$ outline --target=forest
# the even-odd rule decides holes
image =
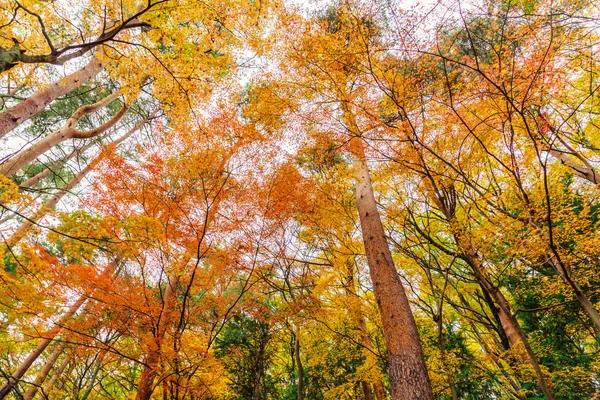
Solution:
[[[1,0],[0,15],[0,399],[325,400],[600,399],[600,157],[600,2],[583,0],[281,0]]]

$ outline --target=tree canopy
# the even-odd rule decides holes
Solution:
[[[82,0],[6,0],[0,12],[0,399],[182,399],[211,400],[589,399],[600,396],[600,116],[600,9],[597,3],[577,0],[457,0],[419,5],[408,2],[366,0],[298,1]]]

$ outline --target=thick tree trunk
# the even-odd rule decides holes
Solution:
[[[418,332],[406,294],[393,262],[375,199],[361,139],[352,138],[353,165],[356,179],[356,198],[365,249],[376,300],[380,310],[389,358],[389,373],[392,400],[409,399],[434,399],[426,367]]]
[[[127,111],[127,107],[123,106],[110,120],[98,127],[89,131],[83,132],[76,129],[77,122],[85,115],[98,110],[117,98],[119,94],[115,94],[110,95],[94,104],[81,107],[76,111],[63,127],[38,141],[26,149],[16,154],[0,165],[0,173],[6,176],[10,176],[17,172],[22,168],[58,144],[69,139],[85,139],[95,137],[105,132],[116,124]]]
[[[173,313],[177,283],[177,277],[170,274],[163,297],[163,307],[158,321],[156,334],[152,346],[149,350],[145,361],[143,370],[138,385],[136,400],[149,400],[154,389],[154,381],[158,373],[158,369],[161,353],[162,344]]]
[[[4,136],[25,121],[29,119],[45,109],[45,107],[57,98],[70,92],[88,81],[100,72],[103,68],[103,64],[97,59],[93,58],[88,64],[79,70],[63,78],[58,81],[40,89],[35,92],[28,98],[0,113],[0,138]]]

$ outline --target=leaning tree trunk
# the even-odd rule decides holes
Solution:
[[[554,399],[554,396],[546,382],[536,356],[531,347],[528,340],[519,323],[511,312],[510,305],[501,290],[494,285],[485,272],[484,266],[480,263],[472,249],[463,250],[463,257],[472,270],[476,278],[482,289],[488,292],[497,306],[502,327],[505,332],[511,347],[522,345],[527,355],[528,361],[534,369],[538,383],[538,385],[548,400]]]
[[[45,363],[28,390],[23,396],[23,400],[32,400],[35,396],[44,381],[66,346],[66,342],[62,342],[58,344]]]
[[[70,92],[84,84],[100,72],[103,68],[103,63],[94,57],[88,64],[79,70],[45,87],[39,89],[28,98],[0,113],[0,138],[4,136],[21,124],[45,109],[45,107],[57,98]]]
[[[352,140],[353,165],[356,181],[356,200],[368,264],[376,300],[380,311],[389,359],[390,392],[393,400],[412,399],[432,400],[433,396],[417,328],[406,294],[395,267],[385,234],[377,206],[365,157],[362,139],[355,136]],[[357,132],[358,128],[351,118],[347,118],[351,125],[349,130]]]
[[[4,399],[8,395],[21,379],[31,366],[44,351],[53,341],[56,336],[62,332],[64,324],[72,317],[86,300],[88,296],[82,295],[77,300],[62,317],[56,325],[56,327],[45,333],[43,339],[37,346],[26,358],[15,371],[12,375],[8,377],[7,381],[0,389],[0,399]]]
[[[80,183],[83,178],[91,171],[93,165],[89,164],[77,174],[64,186],[47,201],[33,216],[22,222],[11,236],[6,241],[6,246],[11,247],[15,245],[28,233],[32,226],[42,219],[45,215],[57,205],[60,200],[76,186]]]
[[[71,361],[73,357],[73,351],[66,355],[62,361],[56,369],[53,374],[49,381],[41,389],[42,395],[44,396],[41,398],[46,400],[50,399],[49,392],[53,389],[55,384],[62,375],[67,366]]]
[[[63,127],[38,141],[26,149],[16,154],[0,165],[0,173],[6,176],[10,176],[19,171],[19,170],[56,145],[69,139],[86,139],[95,137],[105,132],[116,124],[127,111],[127,106],[125,105],[108,121],[96,128],[84,132],[77,129],[76,126],[78,122],[82,117],[107,105],[119,96],[115,93],[91,105],[83,106],[76,110]]]
[[[361,309],[348,308],[353,323],[358,329],[360,333],[360,345],[369,352],[374,353],[372,340],[369,335],[365,319]],[[370,382],[366,380],[360,382],[363,392],[365,400],[385,400],[385,391],[378,372],[376,377],[373,381],[373,391]],[[354,269],[354,263],[348,260],[346,265],[347,269],[347,279],[345,289],[347,294],[350,299],[348,303],[351,304],[353,298],[358,298],[358,295],[355,284]]]
[[[468,264],[481,288],[493,299],[498,311],[498,315],[502,329],[506,335],[510,346],[515,348],[519,351],[519,345],[523,345],[526,355],[521,353],[517,356],[532,366],[535,372],[539,387],[548,400],[555,399],[546,382],[536,356],[518,322],[512,312],[508,301],[500,289],[493,284],[475,250],[469,240],[464,234],[459,222],[455,219],[456,201],[456,193],[453,186],[445,187],[438,185],[429,170],[420,152],[416,149],[421,158],[424,177],[431,183],[427,186],[429,195],[444,216],[449,226],[458,250],[456,254]]]

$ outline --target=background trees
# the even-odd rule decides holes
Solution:
[[[0,368],[2,398],[275,399],[495,398],[589,398],[597,394],[599,315],[597,229],[598,41],[595,5],[581,2],[484,2],[440,4],[429,10],[407,10],[392,2],[346,1],[306,8],[276,1],[203,3],[170,0],[154,2],[81,2],[70,11],[63,2],[10,2],[0,8],[1,172]]]

